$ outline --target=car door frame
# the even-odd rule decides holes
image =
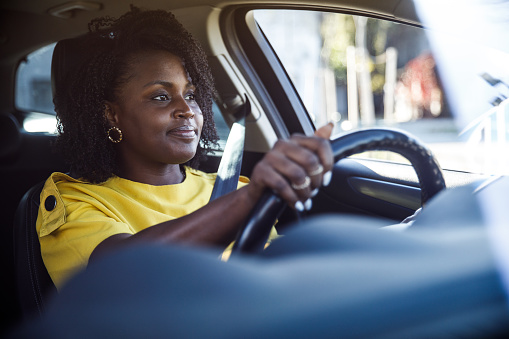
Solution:
[[[286,138],[293,133],[313,134],[315,127],[291,80],[272,47],[255,21],[252,9],[277,9],[326,10],[339,13],[360,15],[418,26],[413,22],[407,22],[373,13],[308,6],[285,5],[271,6],[264,5],[256,6],[250,5],[227,8],[222,11],[220,23],[223,40],[232,58],[251,87],[272,125],[278,138]],[[379,160],[346,159],[335,164],[333,179],[329,188],[321,191],[313,208],[312,213],[335,212],[381,216],[398,222],[416,211],[420,206],[420,189],[417,177],[409,165]],[[444,175],[448,187],[454,187],[486,179],[487,175],[483,175],[457,171],[444,171]],[[374,165],[378,170],[373,170]]]

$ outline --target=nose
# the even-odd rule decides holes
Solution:
[[[174,118],[179,119],[191,119],[193,118],[195,114],[191,111],[175,111],[174,114]]]
[[[173,113],[173,117],[176,119],[191,119],[193,118],[195,114],[190,107],[184,98],[180,98],[178,105],[176,108]]]

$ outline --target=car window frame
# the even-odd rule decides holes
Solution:
[[[221,14],[220,27],[225,45],[230,55],[249,84],[259,100],[260,104],[265,112],[270,112],[267,116],[278,138],[286,139],[293,133],[312,134],[315,128],[304,106],[289,77],[270,44],[258,26],[251,11],[263,7],[257,6],[245,6],[245,7],[225,9]]]
[[[395,16],[387,16],[360,10],[318,6],[301,6],[293,4],[271,5],[262,4],[258,5],[233,6],[222,11],[220,24],[224,43],[230,55],[241,71],[243,75],[258,97],[263,108],[268,114],[270,120],[279,138],[286,138],[293,133],[299,133],[310,135],[315,131],[314,123],[283,65],[271,45],[254,19],[253,10],[294,10],[315,11],[362,16],[374,19],[385,20],[426,30],[427,28],[418,22]],[[407,160],[400,156],[388,159],[369,156],[365,158],[362,154],[355,157],[388,164],[409,164]],[[453,168],[446,171],[453,173],[463,173],[471,175],[489,175],[489,173],[472,172],[466,169]],[[337,134],[330,139],[334,140],[344,134]]]
[[[257,10],[298,10],[327,12],[350,15],[357,15],[375,19],[387,20],[396,23],[408,25],[420,28],[425,28],[415,21],[402,19],[397,17],[368,12],[364,10],[356,10],[323,6],[301,6],[293,4],[270,5],[260,4],[261,5],[234,6],[223,9],[220,20],[220,26],[224,42],[231,56],[259,98],[263,107],[269,113],[269,118],[279,138],[286,138],[293,133],[301,133],[309,135],[315,131],[315,127],[311,117],[287,72],[273,48],[254,18],[252,11]]]

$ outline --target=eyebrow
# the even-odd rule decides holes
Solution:
[[[156,81],[152,81],[144,85],[143,88],[145,88],[154,85],[161,85],[167,87],[173,87],[173,83],[168,81],[158,80],[154,80]],[[195,86],[190,82],[189,81],[186,85],[186,88],[194,88]]]

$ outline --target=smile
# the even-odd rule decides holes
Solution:
[[[190,139],[194,139],[197,135],[195,127],[188,125],[184,125],[179,127],[172,129],[168,131],[168,134],[174,136],[181,138]]]

